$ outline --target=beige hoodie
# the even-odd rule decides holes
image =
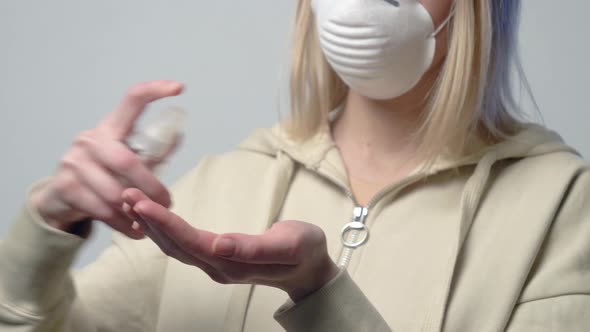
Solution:
[[[590,174],[585,163],[555,134],[535,125],[511,139],[463,160],[439,160],[429,172],[418,172],[384,190],[368,205],[368,216],[363,220],[370,231],[368,243],[352,252],[342,251],[341,230],[350,220],[356,205],[348,188],[345,169],[331,137],[323,132],[304,144],[290,142],[279,129],[259,130],[233,152],[206,158],[174,187],[175,212],[199,228],[220,232],[262,233],[275,220],[292,219],[318,224],[327,234],[329,251],[335,261],[348,260],[346,268],[327,285],[294,306],[282,291],[260,286],[216,284],[196,267],[187,266],[167,257],[149,240],[133,241],[116,234],[112,245],[96,262],[79,272],[69,273],[70,264],[84,239],[49,228],[30,207],[26,207],[0,246],[0,332],[48,331],[211,331],[460,331],[590,331]]]

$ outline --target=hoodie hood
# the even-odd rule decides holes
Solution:
[[[458,167],[478,164],[485,155],[493,154],[496,161],[507,159],[530,157],[565,151],[580,155],[577,151],[565,144],[560,135],[542,126],[535,124],[527,124],[520,132],[506,140],[497,144],[486,146],[480,141],[471,142],[469,150],[475,152],[464,158],[454,159],[443,156],[439,157],[427,173],[434,173]],[[310,169],[315,169],[326,158],[330,151],[337,148],[329,132],[322,131],[306,141],[297,142],[288,137],[287,133],[278,124],[274,127],[256,130],[238,146],[241,149],[276,157],[280,153],[284,153],[294,161]]]
[[[528,124],[518,133],[502,142],[492,145],[486,145],[479,141],[472,141],[467,149],[473,152],[467,157],[459,158],[439,157],[430,168],[417,170],[404,180],[406,184],[413,183],[430,175],[465,166],[474,166],[474,171],[466,182],[459,201],[460,219],[454,232],[455,236],[450,243],[444,270],[440,272],[440,283],[433,295],[422,326],[422,331],[442,331],[445,312],[458,258],[488,185],[489,175],[494,164],[500,160],[526,158],[561,152],[568,152],[579,155],[574,149],[566,145],[560,136],[556,133],[536,124]],[[328,131],[322,131],[305,142],[294,142],[278,125],[271,129],[258,129],[238,147],[242,149],[275,157],[288,176],[277,179],[277,187],[286,188],[283,192],[285,196],[296,164],[320,173],[326,177],[326,170],[336,176],[330,176],[331,180],[339,184],[345,189],[349,187],[345,168],[342,162],[337,148]],[[352,198],[352,193],[349,188],[348,193]]]

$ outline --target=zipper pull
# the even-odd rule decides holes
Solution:
[[[347,248],[355,249],[363,245],[368,241],[369,237],[369,230],[365,223],[368,215],[368,209],[365,207],[356,207],[353,211],[353,221],[349,223],[344,226],[341,232],[341,238],[343,245]],[[352,235],[350,236],[351,231]]]
[[[338,262],[339,267],[346,269],[349,264],[355,249],[365,244],[369,238],[369,229],[365,224],[368,213],[368,209],[363,207],[356,207],[353,211],[353,221],[345,225],[341,232],[341,240],[344,247],[340,255]]]

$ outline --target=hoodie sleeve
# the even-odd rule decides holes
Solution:
[[[590,331],[590,171],[586,169],[578,173],[564,197],[560,210],[546,239],[541,249],[507,329],[508,332],[533,332],[565,331],[574,332]]]
[[[155,322],[165,259],[159,250],[148,240],[134,241],[116,234],[112,246],[94,263],[75,274],[70,272],[70,267],[84,240],[80,237],[57,230],[47,225],[33,208],[27,204],[0,245],[0,332],[53,331],[72,332],[101,331],[140,331],[153,330]]]
[[[380,314],[350,277],[346,270],[342,270],[335,278],[322,288],[296,304],[289,302],[282,306],[275,314],[275,318],[287,332],[316,332],[330,331],[351,332],[362,331],[391,332],[390,328]]]

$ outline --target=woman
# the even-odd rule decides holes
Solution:
[[[256,331],[423,331],[586,331],[590,326],[590,240],[589,174],[586,164],[552,132],[521,120],[510,91],[510,67],[514,62],[519,0],[348,0],[300,0],[298,4],[291,90],[293,115],[274,129],[257,131],[233,152],[206,158],[175,186],[173,212],[169,192],[123,143],[147,102],[181,93],[182,85],[164,80],[133,87],[120,106],[93,130],[81,134],[63,160],[55,176],[33,187],[26,207],[0,248],[0,328],[4,331]],[[73,257],[89,232],[92,219],[101,220],[122,233],[97,262],[71,276],[67,271]]]

